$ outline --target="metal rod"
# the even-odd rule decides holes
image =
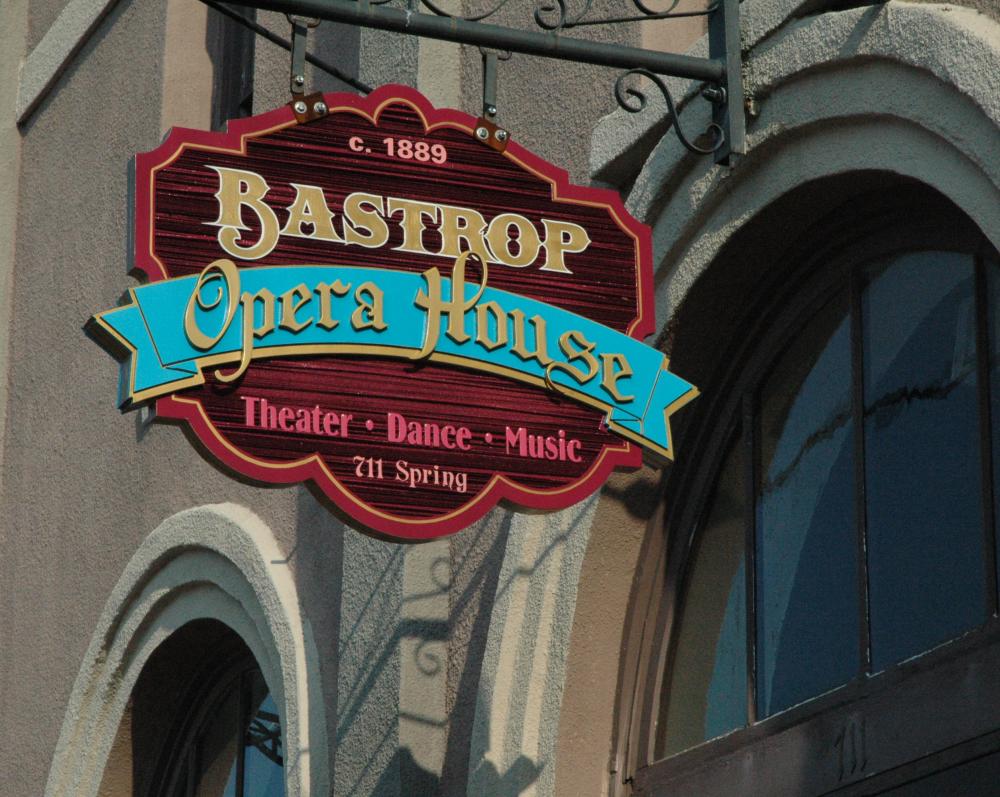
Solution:
[[[756,507],[758,484],[760,478],[759,449],[754,392],[748,391],[742,396],[740,438],[738,445],[742,446],[743,466],[742,474],[744,503],[743,511],[745,556],[744,560],[746,635],[746,646],[747,722],[751,725],[757,722],[759,715],[766,715],[767,707],[759,711],[757,670],[759,638],[758,634],[757,595],[758,590],[757,557],[757,511]]]
[[[864,349],[863,308],[863,274],[855,267],[849,274],[849,309],[851,345],[851,373],[854,473],[854,510],[856,528],[857,586],[859,598],[858,611],[859,675],[863,678],[872,671],[872,645],[868,558],[868,544],[866,463],[864,367],[863,360]]]
[[[993,460],[993,434],[991,414],[992,405],[990,364],[989,305],[989,283],[986,259],[978,253],[974,261],[975,279],[977,382],[980,441],[982,510],[984,532],[983,536],[987,618],[998,614],[998,591],[996,518],[994,507],[994,469],[998,465]]]
[[[565,37],[554,33],[542,33],[462,20],[348,0],[239,0],[238,4],[278,12],[301,15],[377,29],[408,33],[425,37],[556,59],[587,63],[623,69],[644,68],[658,74],[705,81],[718,84],[726,80],[725,59],[708,59]]]
[[[638,22],[669,19],[710,16],[719,6],[718,1],[702,10],[681,12],[664,12],[664,13],[590,19],[583,19],[576,21],[568,21],[562,26],[563,30],[579,27]]]
[[[484,51],[482,55],[483,65],[483,115],[491,121],[495,121],[497,114],[496,86],[497,82],[497,66],[498,58],[495,52]]]
[[[725,95],[723,101],[714,103],[713,112],[713,121],[726,131],[724,143],[715,154],[716,163],[729,164],[731,154],[744,154],[746,150],[745,135],[744,96],[741,69],[741,39],[739,15],[739,0],[721,0],[721,8],[709,17],[709,57],[723,60],[726,65],[724,83]]]
[[[258,23],[243,16],[224,5],[214,0],[200,0],[207,6],[252,31],[256,34],[276,45],[290,52],[292,48],[291,43]],[[371,92],[372,88],[363,82],[319,58],[307,52],[305,56],[305,60],[335,78],[366,94]]]
[[[291,17],[292,35],[290,91],[294,99],[300,99],[305,93],[305,58],[307,45],[308,27],[303,20],[297,17]]]

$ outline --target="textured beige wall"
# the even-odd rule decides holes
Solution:
[[[133,738],[132,733],[133,720],[131,704],[129,705],[122,718],[119,729],[109,755],[99,791],[99,797],[129,797],[133,792],[134,783],[133,772],[134,763],[132,753]]]
[[[0,461],[0,718],[4,732],[17,723],[18,745],[0,745],[1,791],[19,796],[40,794],[75,677],[105,601],[139,542],[165,518],[194,505],[228,501],[248,507],[272,529],[295,575],[301,607],[318,647],[318,677],[325,696],[330,765],[339,794],[469,795],[470,768],[483,767],[476,777],[514,794],[522,781],[538,775],[562,797],[600,794],[607,787],[623,633],[641,542],[652,527],[660,475],[650,470],[614,477],[601,494],[592,520],[550,550],[525,550],[560,532],[556,516],[515,516],[499,508],[470,529],[433,548],[413,549],[362,535],[343,525],[304,487],[268,488],[247,484],[205,459],[180,428],[158,422],[146,428],[114,407],[118,369],[79,329],[92,312],[109,307],[126,288],[127,164],[135,153],[153,149],[171,124],[207,127],[211,70],[203,27],[207,12],[194,0],[134,0],[116,5],[20,131],[12,128],[13,94],[24,39],[37,44],[65,4],[59,0],[0,0],[0,315],[6,326],[0,363],[9,390]],[[499,70],[499,120],[520,143],[568,169],[576,181],[586,181],[595,119],[613,109],[614,71],[516,55]],[[372,83],[403,82],[477,116],[482,101],[478,50],[326,25],[313,36],[313,48]],[[673,175],[671,141],[640,150],[657,149],[632,198],[658,221],[658,250],[727,236],[736,221],[721,220],[717,237],[683,236],[699,197],[723,195],[734,220],[756,213],[760,187],[783,185],[777,177],[708,189],[696,174]],[[257,110],[287,102],[288,56],[268,43],[257,42]],[[701,21],[659,26],[642,41],[682,51],[701,31]],[[431,694],[423,694],[419,640],[444,633],[444,668],[428,676]],[[762,9],[758,29],[773,31],[799,0],[752,0]],[[490,655],[499,682],[516,685],[486,704],[480,676]],[[609,150],[601,178],[613,177],[619,151],[611,121],[598,129]],[[400,723],[400,709],[439,721],[442,704],[446,721],[417,742],[413,716]],[[777,91],[770,107],[783,109],[768,136],[809,103],[782,99]],[[758,82],[772,70],[782,86],[786,60],[780,52],[758,62]],[[884,128],[875,127],[865,146],[842,152],[842,166],[862,152],[875,153]],[[793,163],[779,179],[792,179],[804,165],[820,163],[829,146]],[[579,35],[640,41],[634,28],[616,32],[583,29]],[[469,764],[475,734],[502,741]],[[525,759],[521,750],[541,750],[557,736],[554,760]],[[527,24],[530,11],[518,4],[495,21]],[[822,53],[835,37],[818,34],[802,51]],[[691,245],[692,275],[712,259]],[[262,16],[285,36],[289,27],[280,15]],[[860,96],[838,91],[832,109]],[[535,632],[516,635],[515,624],[530,621]],[[965,125],[962,110],[939,122]],[[333,82],[312,74],[312,86],[330,88]],[[673,305],[661,300],[661,325]],[[507,705],[504,714],[490,715],[492,705]],[[890,104],[907,100],[887,90]],[[569,638],[568,646],[538,643]]]
[[[0,52],[0,326],[5,328],[11,311],[16,244],[17,209],[21,153],[21,136],[16,127],[15,112],[19,70],[27,32],[28,6],[27,0],[0,0],[0,21],[4,30]],[[4,334],[0,336],[0,489],[2,489],[4,440],[8,387],[9,336]],[[0,523],[0,550],[4,549],[5,532]]]
[[[161,84],[161,128],[164,134],[172,127],[188,127],[198,129],[209,129],[212,121],[211,107],[214,71],[207,40],[209,8],[197,0],[167,0],[163,65]]]
[[[451,589],[431,613],[403,604],[422,579],[407,578],[400,546],[363,537],[338,524],[303,488],[265,489],[242,484],[199,456],[181,430],[167,425],[140,426],[135,414],[121,415],[114,408],[116,369],[102,350],[83,338],[78,327],[95,309],[105,307],[130,283],[124,275],[126,228],[126,164],[135,152],[153,148],[170,125],[207,127],[211,79],[202,7],[191,0],[172,0],[164,7],[149,1],[118,5],[97,29],[24,127],[26,178],[15,206],[21,243],[10,343],[15,355],[10,374],[13,396],[3,498],[10,549],[0,566],[5,595],[2,714],[34,717],[24,730],[32,751],[20,757],[10,787],[23,794],[39,793],[73,679],[103,601],[139,541],[163,517],[194,504],[231,500],[250,506],[274,528],[291,559],[321,653],[321,679],[332,707],[327,735],[342,741],[338,783],[359,793],[466,793],[469,740],[477,709],[479,670],[508,526],[502,509],[448,544]],[[459,69],[460,48],[364,31],[360,67],[368,81],[415,83],[438,103],[463,106],[479,113],[479,53],[466,53],[466,72]],[[587,171],[583,131],[611,105],[610,82],[562,118],[536,96],[538,59],[529,59],[500,82],[507,97],[507,118],[523,120],[519,140],[568,166],[579,177]],[[372,754],[372,742],[420,697],[415,640],[398,638],[396,621],[444,621],[450,631],[438,702],[447,708],[448,720],[438,741],[407,744],[407,731],[398,735],[413,762],[397,756],[395,735]],[[286,101],[287,55],[262,42],[258,47],[258,103],[262,109]],[[557,65],[550,86],[562,101],[588,78],[576,67]],[[39,40],[60,7],[41,5],[33,18],[33,41]],[[58,216],[60,235],[33,221]],[[427,773],[441,778],[437,786],[427,785]],[[4,771],[14,771],[12,759],[0,762]],[[559,83],[568,68],[575,80]],[[422,555],[412,561],[419,577]],[[282,18],[270,20],[284,34]]]
[[[128,231],[127,166],[134,153],[153,149],[170,126],[208,127],[211,80],[203,7],[194,0],[137,0],[115,4],[23,126],[5,128],[1,157],[12,160],[23,135],[21,181],[4,181],[17,242],[9,332],[9,411],[2,463],[3,555],[0,559],[0,715],[6,729],[10,717],[27,718],[19,727],[23,744],[0,747],[0,771],[10,773],[3,789],[18,795],[41,794],[74,679],[107,596],[142,539],[165,518],[191,506],[227,501],[247,506],[274,530],[296,576],[302,607],[319,649],[319,679],[326,696],[331,768],[341,792],[355,794],[466,794],[471,736],[479,700],[479,675],[511,515],[499,508],[473,528],[437,547],[414,549],[366,537],[344,526],[303,487],[266,488],[245,483],[207,460],[179,427],[157,422],[143,428],[136,414],[116,410],[117,368],[105,351],[84,336],[80,327],[93,312],[111,306],[131,283],[125,272]],[[501,74],[501,121],[511,121],[520,142],[585,176],[587,130],[613,103],[610,81],[593,91],[594,79],[584,68],[558,64],[541,86],[539,59],[524,59]],[[374,32],[325,27],[313,37],[313,48],[374,84],[393,81],[416,85],[435,100],[480,113],[479,52]],[[288,55],[258,39],[256,101],[262,110],[287,101]],[[28,6],[5,0],[0,67],[14,74],[21,55],[9,9],[20,8],[27,31]],[[433,675],[433,701],[421,692],[420,633],[442,634],[446,641],[433,647],[443,667]],[[446,720],[431,739],[412,740],[416,725],[400,727],[400,711],[445,711]],[[31,43],[39,42],[64,5],[45,2],[31,5]],[[447,560],[446,591],[428,600],[416,596],[440,575],[439,561]],[[288,23],[274,15],[264,17],[284,36]],[[331,82],[317,73],[311,85],[331,88]],[[568,113],[553,113],[551,95]],[[13,97],[1,106],[13,115]]]
[[[28,25],[28,41],[29,49],[37,45],[67,4],[69,0],[30,0],[30,13]]]
[[[656,512],[661,492],[659,471],[646,467],[636,472],[615,474],[602,490],[580,576],[559,726],[555,787],[557,797],[599,796],[608,794],[617,699],[620,664],[638,560],[647,533],[655,533],[662,516]]]
[[[143,476],[131,471],[128,452],[135,449],[135,426],[121,424],[112,405],[103,400],[115,379],[79,330],[96,302],[107,301],[113,281],[120,292],[123,274],[125,209],[122,191],[126,146],[159,137],[158,104],[142,115],[93,100],[120,92],[141,106],[146,86],[159,84],[157,13],[153,3],[138,2],[106,26],[24,130],[13,307],[10,325],[10,397],[5,447],[2,501],[6,544],[0,567],[0,584],[4,585],[3,643],[0,647],[0,717],[26,719],[22,744],[0,749],[0,767],[10,794],[40,794],[75,673],[102,604],[142,530],[150,525],[131,492],[142,487]],[[127,36],[144,45],[147,57],[135,63],[128,54]]]
[[[306,612],[321,616],[337,591],[339,525],[325,510],[311,517],[298,506],[315,504],[303,488],[269,489],[246,485],[205,460],[178,427],[159,423],[142,430],[135,414],[121,415],[115,407],[117,368],[105,352],[86,338],[80,328],[93,311],[111,306],[126,287],[127,166],[134,153],[155,148],[162,134],[160,93],[166,8],[157,0],[137,0],[119,5],[98,29],[21,132],[23,136],[13,307],[9,326],[10,386],[2,488],[4,551],[0,561],[0,583],[3,587],[0,656],[0,714],[5,726],[18,717],[19,745],[2,745],[0,763],[5,793],[28,796],[41,793],[70,690],[101,608],[137,544],[164,518],[189,506],[230,500],[252,508],[279,533],[283,548],[324,573],[320,585],[309,591]]]

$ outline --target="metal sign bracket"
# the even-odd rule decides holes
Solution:
[[[642,76],[663,95],[670,124],[680,143],[692,153],[712,155],[717,163],[732,164],[732,156],[745,152],[745,128],[739,0],[711,0],[704,10],[676,11],[679,0],[667,0],[667,10],[655,11],[642,0],[616,0],[633,7],[612,16],[597,17],[593,0],[584,0],[580,9],[572,12],[565,0],[541,1],[532,14],[536,30],[507,27],[484,22],[512,1],[502,0],[483,12],[462,16],[446,12],[433,0],[408,0],[403,8],[392,5],[390,0],[235,0],[240,5],[324,20],[477,46],[482,48],[624,69],[615,85],[615,97],[622,108],[635,114],[649,107],[646,94],[629,76]],[[705,58],[584,39],[566,35],[571,29],[587,26],[608,26],[646,21],[699,16],[709,18],[709,57]],[[679,109],[663,77],[685,78],[703,83],[700,96],[712,104],[712,121],[700,135],[692,139],[682,129]],[[484,113],[481,122],[496,123],[487,109],[495,106],[496,60],[484,52]],[[304,79],[304,60],[316,62],[305,53],[304,32],[299,34],[293,21],[292,62],[293,97],[297,75]],[[226,14],[216,0],[201,0]],[[490,142],[496,138],[488,126],[482,125]],[[301,41],[301,54],[297,54],[295,41]]]
[[[497,74],[498,54],[494,51],[481,48],[483,67],[483,93],[482,116],[478,119],[474,134],[477,138],[492,148],[501,152],[505,151],[509,140],[509,132],[497,125],[498,109],[496,95]],[[510,57],[508,53],[502,60]]]
[[[291,45],[290,90],[292,97],[290,104],[298,123],[305,123],[324,116],[329,112],[321,92],[313,93],[307,96],[305,92],[306,75],[305,70],[307,52],[308,30],[319,25],[320,19],[310,19],[290,14],[286,16],[291,26]]]

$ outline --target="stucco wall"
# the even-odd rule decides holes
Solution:
[[[8,98],[3,154],[10,193],[12,302],[5,323],[10,354],[5,383],[9,388],[2,458],[3,554],[0,565],[0,721],[5,731],[17,726],[19,744],[0,748],[5,794],[42,794],[60,731],[70,727],[66,706],[91,649],[100,658],[99,618],[130,610],[108,602],[127,565],[156,526],[192,507],[220,503],[245,507],[273,534],[279,566],[288,568],[315,649],[316,681],[326,707],[327,764],[335,794],[375,795],[551,793],[555,775],[555,738],[576,588],[594,509],[592,503],[559,515],[522,517],[500,508],[453,539],[417,548],[374,539],[344,525],[304,487],[266,488],[241,481],[203,457],[180,428],[116,410],[117,367],[80,329],[91,313],[111,305],[132,282],[125,272],[128,231],[127,168],[133,154],[154,148],[170,125],[208,126],[212,72],[205,9],[190,0],[31,4],[31,12],[9,1],[3,19],[24,19],[0,32],[3,57],[29,57],[20,82],[22,125],[14,129],[14,85]],[[588,130],[613,106],[612,84],[582,68],[522,58],[500,66],[500,120],[521,143],[586,179]],[[436,102],[479,114],[481,104],[480,57],[476,50],[324,25],[313,36],[312,49],[373,84],[393,81],[416,85]],[[287,101],[288,59],[273,45],[257,41],[254,107],[259,110]],[[534,632],[518,635],[507,609],[511,602],[531,609]],[[121,774],[126,727],[115,744],[117,768],[105,785]],[[262,15],[262,20],[287,37],[287,24],[279,15]],[[484,691],[484,659],[491,684],[508,683],[508,692]],[[333,89],[336,83],[311,71],[311,87]]]
[[[0,89],[0,203],[0,280],[10,276],[9,312],[0,281],[0,315],[7,331],[6,410],[0,462],[0,725],[18,730],[18,745],[0,745],[4,789],[15,795],[41,794],[74,684],[107,602],[127,565],[154,527],[192,507],[225,502],[247,508],[273,535],[277,561],[292,574],[301,616],[315,645],[314,680],[325,706],[326,765],[336,794],[419,795],[604,794],[611,788],[621,655],[643,540],[659,531],[660,471],[616,476],[596,498],[561,514],[520,516],[501,508],[450,540],[417,549],[371,538],[343,525],[304,487],[266,488],[245,483],[205,459],[180,428],[115,410],[117,367],[80,329],[92,312],[110,306],[130,283],[125,274],[127,164],[134,153],[153,149],[169,124],[207,125],[211,70],[203,28],[207,14],[190,0],[123,0],[112,7],[18,131],[11,83]],[[818,4],[783,0],[744,2],[749,85],[762,111],[750,125],[750,155],[729,172],[682,153],[655,109],[635,117],[613,112],[613,72],[517,56],[499,66],[499,119],[523,145],[567,168],[578,182],[590,173],[619,187],[656,235],[658,323],[663,328],[734,231],[799,180],[871,162],[937,179],[994,237],[1000,235],[996,197],[997,35],[971,9],[905,5],[821,15]],[[482,99],[477,50],[323,26],[314,36],[313,49],[373,84],[396,81],[416,86],[437,102],[478,114]],[[0,76],[13,76],[20,54],[36,53],[67,3],[3,0]],[[286,100],[288,56],[258,41],[255,108],[261,110]],[[702,33],[690,22],[665,44],[682,51]],[[852,72],[854,58],[886,62],[865,73]],[[882,101],[901,123],[875,122]],[[707,110],[698,100],[689,105],[695,128]],[[836,134],[810,122],[844,118]],[[261,17],[284,36],[288,29],[279,15]],[[910,147],[905,158],[893,160],[892,146]],[[676,84],[678,95],[694,97],[692,85]],[[314,76],[312,86],[334,88],[326,78]],[[26,69],[22,89],[40,74]]]

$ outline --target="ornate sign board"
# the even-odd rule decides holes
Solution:
[[[134,266],[146,282],[130,289],[123,305],[95,315],[88,326],[123,355],[119,402],[122,409],[155,400],[157,415],[187,423],[213,457],[248,478],[269,483],[313,482],[351,519],[377,532],[401,538],[429,538],[461,530],[502,500],[533,510],[571,506],[597,489],[615,466],[639,466],[641,449],[672,457],[668,415],[697,395],[696,388],[668,371],[664,354],[639,342],[654,330],[650,232],[629,215],[614,192],[570,185],[565,173],[512,142],[480,141],[476,119],[454,110],[437,110],[407,87],[387,86],[366,96],[327,94],[328,114],[300,124],[289,107],[230,123],[224,134],[175,128],[156,150],[136,156]]]

